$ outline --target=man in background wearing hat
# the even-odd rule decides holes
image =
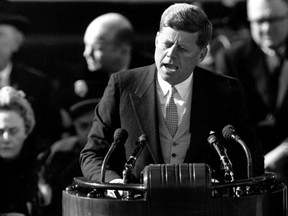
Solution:
[[[74,177],[82,176],[79,160],[80,152],[86,143],[88,134],[92,125],[92,122],[94,114],[94,110],[100,99],[96,98],[93,98],[80,101],[70,107],[69,112],[72,118],[72,123],[75,131],[73,135],[64,138],[58,141],[51,146],[51,152],[46,162],[46,173],[48,181],[52,188],[52,200],[50,205],[47,210],[48,215],[61,216],[62,204],[62,191],[68,186],[72,183]]]
[[[28,32],[28,19],[16,13],[16,11],[11,2],[1,0],[0,3],[0,87],[6,86],[10,85],[17,89],[21,90],[25,93],[27,98],[35,111],[37,122],[35,133],[52,142],[59,138],[61,127],[61,121],[59,112],[56,106],[56,101],[52,102],[53,90],[50,79],[42,72],[28,66],[20,62],[15,56],[21,48],[25,40],[25,38]]]

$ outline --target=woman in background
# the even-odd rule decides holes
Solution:
[[[42,162],[44,160],[46,153],[46,145],[38,140],[31,133],[35,125],[35,118],[34,113],[30,105],[22,91],[18,91],[9,86],[7,86],[0,89],[0,176],[0,215],[11,212],[16,212],[26,216],[38,216],[43,215],[43,209],[50,201],[50,188],[41,176]]]

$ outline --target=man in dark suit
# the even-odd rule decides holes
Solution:
[[[238,78],[243,85],[248,106],[249,116],[257,130],[259,139],[262,141],[265,157],[265,166],[267,170],[277,172],[288,184],[287,165],[288,133],[287,129],[288,115],[288,59],[288,0],[249,0],[247,3],[247,10],[248,18],[250,22],[251,38],[237,42],[229,50],[225,51],[219,60],[216,64],[219,72]]]
[[[21,48],[28,32],[28,19],[16,13],[16,11],[11,2],[5,1],[1,1],[0,4],[0,87],[9,85],[19,90],[22,90],[31,104],[35,112],[37,124],[34,131],[36,133],[49,141],[54,141],[59,138],[61,131],[61,121],[56,99],[52,86],[51,80],[42,72],[23,63],[16,55]]]
[[[160,28],[155,40],[155,65],[148,66],[120,72],[111,75],[108,85],[101,100],[96,108],[94,122],[88,137],[88,141],[81,153],[80,160],[84,176],[90,179],[100,181],[101,166],[105,155],[113,140],[113,133],[118,128],[126,129],[129,135],[125,145],[117,147],[111,156],[107,166],[105,182],[121,182],[124,164],[135,148],[135,143],[141,134],[145,134],[149,137],[149,141],[139,157],[133,170],[133,175],[139,180],[141,176],[141,172],[146,165],[154,164],[207,163],[216,173],[220,173],[220,160],[215,151],[208,145],[207,138],[211,130],[219,134],[225,125],[232,124],[237,128],[249,145],[253,157],[254,175],[259,175],[263,173],[263,159],[260,146],[252,139],[252,134],[246,121],[245,106],[238,82],[234,79],[212,73],[195,66],[205,58],[212,31],[212,26],[204,12],[198,7],[188,4],[174,4],[165,10],[161,17]],[[238,145],[229,146],[230,157],[234,166],[236,179],[247,177],[246,170],[245,154],[240,149]]]

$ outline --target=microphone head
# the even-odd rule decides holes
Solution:
[[[214,131],[210,131],[209,135],[207,139],[207,140],[211,147],[213,147],[213,145],[217,140],[217,138]]]
[[[114,139],[115,143],[123,142],[124,143],[128,137],[128,133],[125,129],[119,128],[115,130],[114,135]]]
[[[143,134],[139,137],[139,141],[142,142],[147,142],[148,139],[148,135],[144,134]]]
[[[224,127],[222,131],[222,134],[225,139],[230,139],[232,134],[233,135],[235,134],[235,130],[233,126],[232,125],[228,125]]]
[[[138,146],[143,146],[147,144],[148,140],[148,135],[144,134],[143,134],[139,137],[138,142]]]

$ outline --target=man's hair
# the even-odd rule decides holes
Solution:
[[[23,119],[25,127],[25,130],[26,134],[30,134],[32,131],[35,125],[35,118],[33,110],[30,104],[26,98],[25,97],[25,93],[22,91],[18,91],[12,87],[10,86],[6,86],[0,89],[0,110],[3,110],[14,111],[20,115]]]
[[[197,46],[202,49],[207,47],[211,38],[212,32],[212,25],[204,11],[198,7],[194,5],[185,3],[176,3],[167,8],[163,13],[161,17],[159,31],[161,31],[163,27],[170,27],[174,29],[183,31],[191,33],[195,33],[199,32],[198,39],[196,42]]]

